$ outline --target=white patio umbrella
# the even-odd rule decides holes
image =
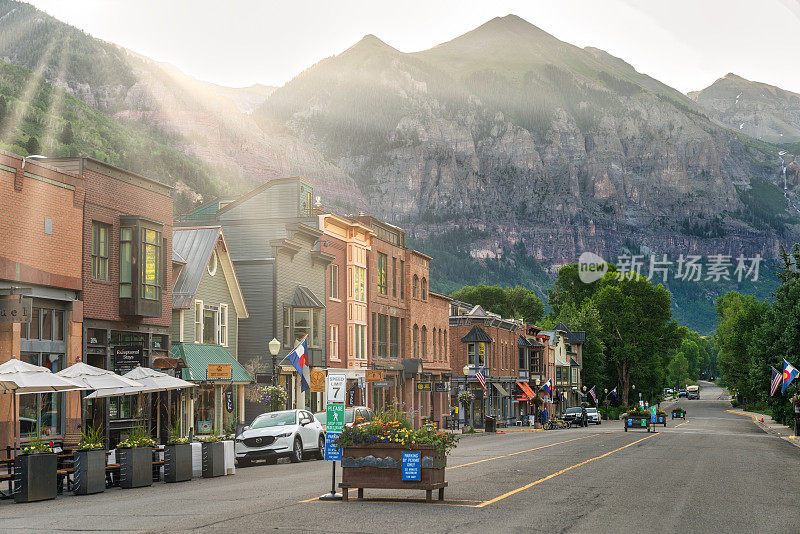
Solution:
[[[97,390],[85,398],[97,398],[144,393],[148,393],[195,387],[197,385],[192,383],[146,367],[136,367],[121,377],[134,381],[138,386],[130,386]]]
[[[87,388],[66,378],[53,374],[48,368],[27,363],[12,357],[10,360],[0,365],[0,387],[6,392],[14,392],[12,404],[12,419],[14,430],[14,452],[15,458],[18,438],[18,428],[16,396],[21,394],[46,393],[83,390]]]
[[[114,388],[119,388],[132,387],[138,390],[144,389],[138,382],[117,374],[110,370],[101,369],[87,364],[83,362],[79,362],[55,374],[92,390],[102,390]]]

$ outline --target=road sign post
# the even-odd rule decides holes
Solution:
[[[656,424],[658,422],[657,411],[657,407],[655,406],[651,406],[650,409],[650,415],[651,423],[653,427],[653,432],[657,432],[655,423]]]
[[[341,434],[344,430],[345,416],[345,399],[346,375],[342,373],[329,373],[326,382],[326,397],[327,401],[326,412],[326,420],[325,459],[331,462],[332,467],[331,486],[331,492],[321,496],[319,500],[342,500],[342,494],[336,492],[335,483],[336,461],[341,461],[342,455],[342,449],[333,443]]]

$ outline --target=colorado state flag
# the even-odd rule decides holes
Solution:
[[[548,379],[548,381],[544,383],[540,389],[544,389],[547,393],[549,395],[552,397],[552,386],[551,388],[552,379]]]
[[[782,394],[784,393],[790,384],[800,373],[798,370],[784,359],[783,374]]]
[[[290,354],[287,355],[287,358],[297,371],[301,381],[301,392],[310,389],[310,375],[309,358],[307,352],[307,337],[306,335]]]

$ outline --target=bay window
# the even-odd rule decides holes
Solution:
[[[166,266],[164,258],[164,251],[168,244],[167,240],[163,238],[163,224],[138,216],[122,216],[120,220],[119,253],[119,302],[121,315],[147,317],[160,317],[162,312],[162,300],[166,274]]]

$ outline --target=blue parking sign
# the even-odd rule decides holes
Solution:
[[[402,481],[421,481],[421,452],[402,452],[402,463],[401,467],[402,471]]]
[[[342,457],[342,449],[338,446],[333,443],[341,434],[341,432],[327,432],[325,436],[325,460],[330,461],[341,461]]]

